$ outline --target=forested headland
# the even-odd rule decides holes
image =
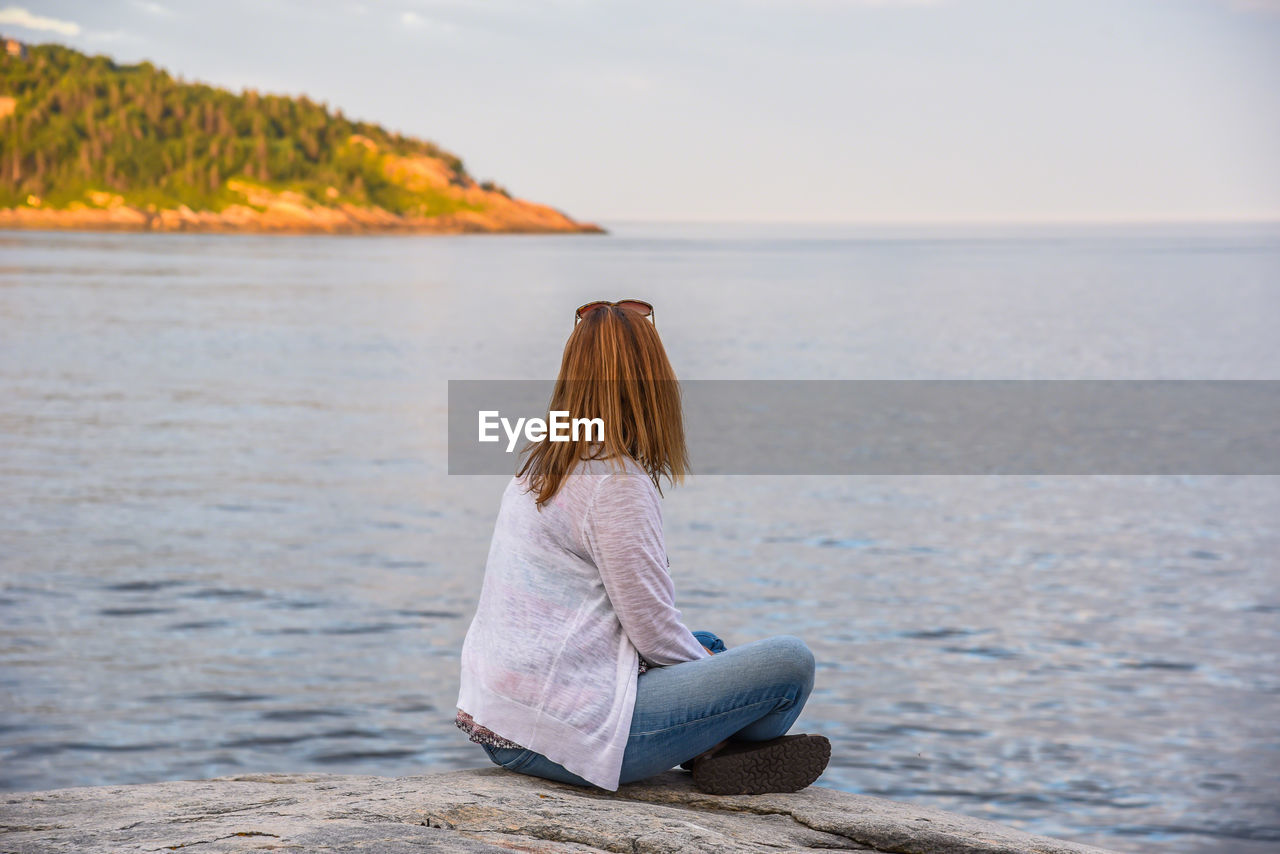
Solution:
[[[13,41],[0,60],[0,210],[0,225],[39,227],[116,227],[148,229],[334,231],[401,229],[424,231],[599,231],[548,207],[519,200],[491,181],[476,182],[459,157],[430,142],[394,133],[378,125],[352,119],[311,99],[226,89],[184,81],[149,63],[125,65],[55,44],[15,47]]]

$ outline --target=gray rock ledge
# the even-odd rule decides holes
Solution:
[[[262,850],[316,852],[363,850],[387,854],[428,850],[471,852],[768,852],[826,849],[927,854],[1085,853],[1103,849],[1027,834],[1006,826],[925,807],[815,787],[793,794],[709,797],[693,789],[689,775],[675,770],[614,793],[559,784],[494,768],[402,777],[324,774],[250,774],[201,780],[4,793],[0,818],[0,852],[32,852],[159,852],[189,849],[200,853]]]

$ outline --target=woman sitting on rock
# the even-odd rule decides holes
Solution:
[[[712,633],[691,633],[675,606],[662,529],[659,477],[678,484],[688,469],[678,385],[645,301],[591,302],[578,309],[549,409],[604,421],[603,437],[583,430],[576,441],[535,441],[503,495],[488,556],[478,607],[463,644],[457,724],[501,767],[546,779],[612,790],[683,764],[704,793],[731,794],[797,791],[818,779],[830,757],[830,742],[820,735],[785,735],[800,713],[814,684],[814,656],[798,637],[778,636],[727,649]]]

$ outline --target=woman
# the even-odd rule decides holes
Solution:
[[[784,735],[801,712],[814,683],[814,657],[801,640],[785,635],[726,649],[710,632],[694,637],[676,609],[662,532],[659,478],[678,484],[688,469],[678,385],[653,322],[653,307],[639,300],[588,303],[577,310],[549,409],[604,421],[603,436],[582,431],[575,441],[531,443],[519,471],[504,492],[490,548],[478,607],[463,644],[457,724],[500,766],[529,775],[611,790],[682,764],[702,791],[720,794],[796,791],[818,779],[830,756],[829,741],[817,735]]]

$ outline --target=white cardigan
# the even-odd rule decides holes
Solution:
[[[669,665],[710,656],[681,620],[667,566],[659,496],[651,479],[634,461],[626,459],[626,471],[615,471],[609,461],[584,460],[540,512],[522,480],[513,478],[504,492],[490,547],[478,607],[462,646],[459,707],[498,735],[541,754],[601,788],[616,791],[636,698],[639,653],[652,665]]]

